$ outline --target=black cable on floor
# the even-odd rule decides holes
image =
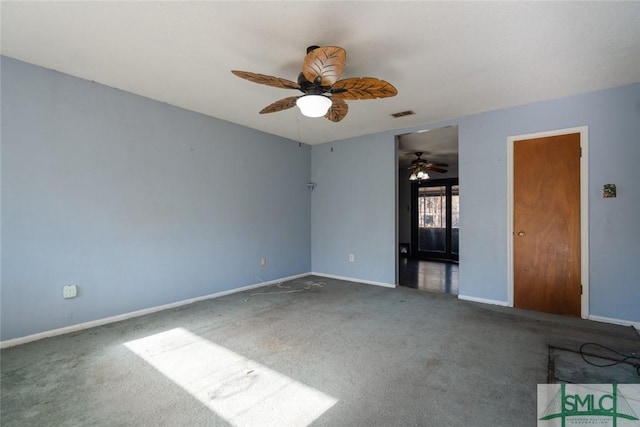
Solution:
[[[611,367],[622,363],[631,365],[636,369],[636,373],[640,376],[640,357],[633,353],[629,354],[623,353],[614,349],[598,343],[589,342],[581,345],[579,353],[584,361],[592,366],[601,367]],[[588,346],[596,347],[617,355],[614,357],[601,357],[590,354],[585,354],[584,348]],[[600,364],[587,360],[587,356],[600,358],[601,359],[608,359],[613,361],[610,363]]]

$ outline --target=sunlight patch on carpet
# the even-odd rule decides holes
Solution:
[[[336,399],[223,347],[215,344],[182,328],[177,328],[168,331],[125,343],[126,347],[228,422],[236,426],[254,425],[301,426],[310,424],[336,403]]]

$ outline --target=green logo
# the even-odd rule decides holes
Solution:
[[[617,385],[613,383],[611,393],[605,392],[594,392],[584,387],[582,388],[587,392],[571,394],[567,393],[566,384],[561,384],[560,389],[555,395],[543,413],[539,420],[544,421],[560,418],[562,427],[565,427],[567,418],[572,418],[572,421],[579,421],[575,417],[580,417],[585,425],[593,423],[593,417],[607,417],[611,419],[613,427],[617,427],[617,423],[618,419],[622,419],[634,421],[638,421],[639,419],[625,398],[619,390]]]

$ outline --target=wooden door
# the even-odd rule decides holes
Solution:
[[[514,147],[514,303],[517,307],[552,313],[581,316],[581,309],[580,172],[580,133],[516,141]]]

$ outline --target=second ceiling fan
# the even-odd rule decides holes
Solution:
[[[288,109],[297,105],[305,116],[312,117],[325,117],[331,121],[338,122],[344,118],[348,112],[348,106],[345,100],[357,100],[383,98],[395,96],[397,92],[396,88],[386,81],[371,77],[350,78],[339,80],[346,62],[346,52],[343,48],[335,46],[309,46],[304,60],[302,70],[296,82],[282,78],[245,71],[232,70],[233,74],[252,82],[285,89],[297,89],[304,95],[283,98],[267,106],[258,113],[262,114],[276,112]]]
[[[414,152],[417,158],[411,162],[411,164],[408,169],[410,172],[410,181],[416,181],[414,180],[420,181],[423,179],[430,179],[428,172],[446,173],[448,171],[443,167],[448,167],[448,165],[444,163],[433,163],[421,158],[424,152]]]

